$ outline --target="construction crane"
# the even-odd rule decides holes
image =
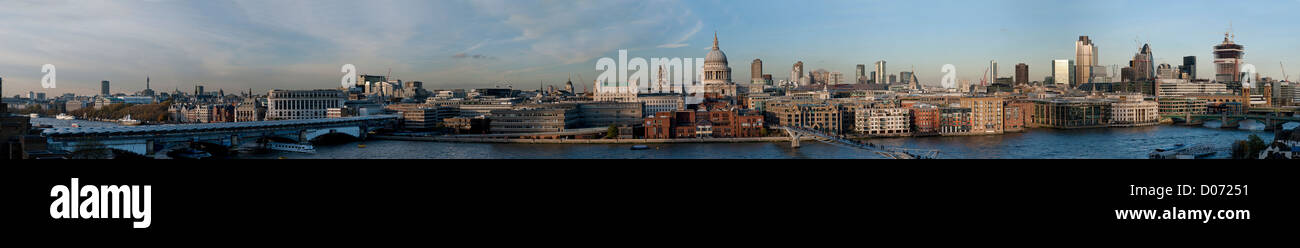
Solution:
[[[987,86],[987,82],[988,82],[987,78],[990,68],[986,67],[986,69],[980,79],[980,85],[983,86]]]
[[[1284,81],[1288,81],[1289,83],[1289,75],[1287,75],[1285,71],[1285,67],[1283,63],[1284,62],[1279,61],[1279,64],[1281,68],[1281,70],[1284,76]]]

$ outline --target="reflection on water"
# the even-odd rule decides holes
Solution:
[[[55,128],[71,128],[73,123],[77,124],[81,127],[100,127],[119,126],[119,123],[82,120],[61,120],[49,117],[40,117],[36,118],[30,119],[30,123],[35,126],[38,125],[50,125]]]
[[[942,158],[1145,158],[1154,149],[1167,147],[1177,144],[1193,145],[1198,144],[1212,144],[1220,151],[1211,157],[1218,158],[1229,158],[1231,145],[1235,140],[1243,140],[1253,133],[1258,135],[1267,142],[1272,140],[1273,133],[1263,131],[1247,131],[1231,129],[1213,129],[1197,127],[1173,126],[1150,126],[1129,128],[1060,130],[1052,129],[1034,129],[1025,133],[1013,133],[996,136],[981,136],[879,139],[873,142],[881,144],[940,150]]]
[[[356,159],[379,158],[440,159],[447,158],[474,159],[680,159],[819,158],[880,159],[875,153],[812,141],[801,142],[802,148],[792,149],[787,142],[769,143],[663,144],[649,144],[649,150],[630,150],[631,145],[601,144],[507,144],[451,143],[373,140],[364,142],[367,148],[358,148],[356,143],[317,147],[317,154],[288,153],[242,154],[241,158],[317,158],[321,159],[340,158]],[[1152,126],[1131,128],[1062,130],[1048,129],[1034,129],[1028,132],[985,136],[903,138],[876,139],[871,142],[883,145],[925,149],[940,149],[940,158],[969,158],[982,159],[1005,158],[1145,158],[1152,150],[1178,144],[1190,145],[1208,143],[1218,147],[1220,151],[1214,158],[1230,157],[1230,144],[1254,133],[1271,142],[1272,133],[1176,126]]]

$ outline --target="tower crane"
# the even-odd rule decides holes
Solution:
[[[980,79],[980,85],[983,86],[987,86],[988,78],[988,73],[990,69],[991,68],[986,67],[986,69]]]
[[[1284,62],[1279,61],[1279,64],[1281,68],[1281,70],[1284,76],[1284,81],[1288,81],[1289,83],[1289,75],[1287,75],[1285,71],[1285,67],[1283,63]]]

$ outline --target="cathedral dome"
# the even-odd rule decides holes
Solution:
[[[718,44],[718,40],[715,34],[715,37],[712,49],[706,56],[705,61],[706,64],[719,63],[726,65],[728,62],[725,54],[719,49]]]
[[[705,58],[705,64],[715,63],[728,64],[727,59],[725,54],[721,51],[716,47],[707,54]]]

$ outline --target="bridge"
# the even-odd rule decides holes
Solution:
[[[916,149],[883,146],[857,140],[847,139],[834,135],[830,135],[820,131],[804,128],[783,126],[778,128],[783,129],[791,138],[791,145],[794,149],[800,147],[800,139],[804,136],[811,136],[815,139],[824,143],[869,151],[888,159],[917,159],[938,158],[938,150]]]
[[[1267,129],[1275,129],[1288,122],[1300,122],[1300,117],[1294,116],[1289,116],[1278,114],[1265,114],[1252,112],[1245,114],[1192,114],[1174,115],[1164,116],[1176,120],[1180,120],[1189,124],[1202,123],[1205,121],[1216,120],[1223,124],[1224,127],[1231,127],[1238,126],[1241,121],[1250,120],[1256,121],[1265,125]]]
[[[47,138],[50,149],[72,152],[84,149],[94,149],[111,148],[149,156],[184,147],[196,142],[221,145],[230,148],[237,148],[243,144],[264,139],[287,140],[302,143],[327,135],[344,135],[364,139],[369,132],[380,128],[391,127],[396,123],[397,115],[375,115],[352,117],[316,119],[244,122],[126,126],[96,127],[52,128],[43,130],[41,135]]]

